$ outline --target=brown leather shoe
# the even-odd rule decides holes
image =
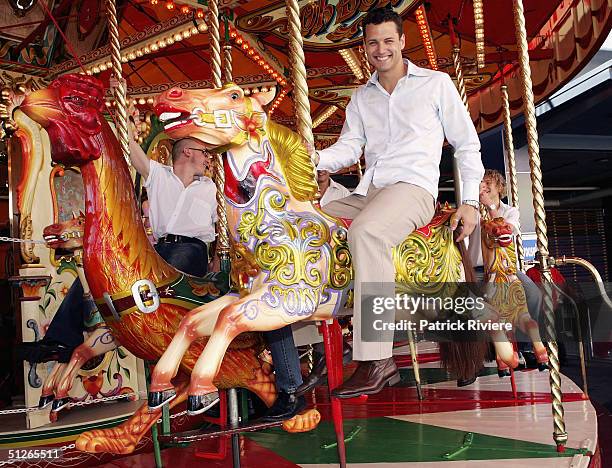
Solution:
[[[360,361],[357,368],[352,376],[344,383],[332,391],[332,395],[339,398],[354,398],[363,395],[369,395],[378,393],[387,385],[391,386],[397,384],[401,379],[395,363],[392,357],[383,360],[367,361]]]

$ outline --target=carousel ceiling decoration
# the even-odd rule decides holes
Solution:
[[[367,10],[373,7],[390,6],[401,14],[406,41],[404,56],[420,67],[436,68],[456,78],[452,49],[460,48],[457,58],[462,68],[471,115],[480,132],[502,122],[501,83],[506,82],[512,115],[516,115],[521,109],[520,87],[518,83],[516,43],[511,0],[493,1],[471,0],[299,0],[311,112],[319,133],[333,134],[340,131],[344,117],[344,110],[353,89],[369,78],[371,72],[363,51],[359,23]],[[209,11],[203,0],[139,0],[120,3],[118,21],[122,70],[129,86],[129,99],[146,108],[152,97],[175,83],[183,89],[211,87],[210,34],[203,34],[198,26],[206,21]],[[64,73],[80,71],[79,60],[106,85],[110,74],[110,48],[105,42],[108,25],[103,14],[105,0],[45,0],[45,4],[78,55],[78,60],[68,53],[66,43],[44,9],[36,1],[25,17],[19,19],[9,2],[0,2],[0,69],[13,74],[52,79]],[[609,31],[612,24],[610,0],[523,0],[535,99],[540,102],[570,79],[592,55]],[[295,111],[292,101],[287,19],[284,0],[219,0],[222,47],[231,44],[233,52],[233,81],[250,93],[278,85],[278,93],[271,106],[276,121],[290,121]],[[455,42],[450,39],[450,23],[456,35]]]
[[[313,100],[322,103],[335,106],[344,110],[348,104],[355,89],[354,84],[349,86],[342,86],[319,88],[310,88],[309,93],[309,97]]]
[[[363,15],[371,8],[382,7],[389,5],[403,17],[407,16],[414,7],[418,4],[418,0],[323,0],[314,2],[302,2],[300,13],[304,48],[308,49],[325,48],[344,48],[356,45],[361,41],[361,31],[359,27]],[[240,30],[252,33],[263,33],[275,35],[284,41],[288,40],[288,28],[285,1],[277,1],[273,5],[253,12],[238,18],[236,25]]]
[[[207,31],[207,26],[202,20],[196,21],[191,14],[183,14],[172,18],[164,22],[155,24],[136,34],[123,38],[120,43],[123,63],[125,63],[155,52],[166,47],[189,38],[193,35]],[[72,73],[80,71],[79,62],[86,66],[86,71],[90,74],[97,74],[111,68],[111,54],[110,44],[101,47],[79,57],[79,61],[73,58],[51,69],[50,72],[53,76],[65,73]]]

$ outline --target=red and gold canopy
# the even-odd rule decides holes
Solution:
[[[406,39],[405,55],[418,66],[435,67],[454,76],[452,45],[459,47],[472,116],[478,130],[483,131],[500,123],[502,118],[500,84],[508,84],[512,111],[520,112],[521,102],[516,62],[516,47],[511,0],[439,0],[428,2],[417,0],[308,0],[300,2],[302,26],[312,113],[317,137],[322,140],[332,138],[339,133],[343,120],[343,110],[354,87],[367,80],[369,71],[361,50],[360,19],[369,8],[389,4],[403,16]],[[130,97],[146,107],[156,93],[175,85],[188,88],[211,87],[209,36],[203,18],[208,8],[194,0],[174,3],[170,0],[130,0],[118,3],[119,27],[124,57],[123,71],[128,83]],[[537,101],[543,100],[577,73],[608,35],[612,25],[611,9],[607,0],[524,0],[534,91]],[[233,45],[233,81],[251,91],[277,85],[288,93],[291,89],[287,23],[284,0],[220,0],[221,32]],[[32,1],[30,10],[17,7],[29,3],[12,1],[0,8],[0,69],[5,70],[5,80],[22,74],[50,78],[80,68],[54,25],[39,3]],[[103,0],[46,0],[45,4],[54,17],[86,69],[106,82],[110,74],[110,57]],[[275,106],[273,118],[283,123],[292,124],[294,112],[290,96]]]

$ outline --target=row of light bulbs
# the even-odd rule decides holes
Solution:
[[[425,10],[423,4],[415,10],[415,16],[418,28],[426,53],[430,66],[434,70],[438,70],[437,58],[430,30],[427,19]]]
[[[484,34],[484,23],[483,4],[482,0],[473,0],[474,17],[475,27],[476,61],[478,69],[485,67],[485,57]]]
[[[286,88],[283,88],[271,106],[269,112],[270,117],[275,111],[286,96],[288,92]]]
[[[229,37],[231,38],[238,48],[242,49],[245,55],[262,68],[265,72],[269,74],[282,86],[286,86],[287,82],[282,73],[276,70],[266,61],[264,57],[261,57],[257,50],[252,47],[246,39],[242,37],[234,27],[230,26]]]
[[[183,29],[158,39],[139,47],[124,53],[121,56],[121,62],[125,63],[158,51],[177,42],[187,39],[196,34],[205,32],[209,29],[203,21],[198,26],[188,25]],[[108,69],[112,69],[112,62],[108,58],[106,61],[89,66],[84,73],[90,75],[94,75],[103,72]]]
[[[314,130],[315,127],[316,128],[335,113],[338,109],[339,108],[335,105],[331,105],[321,114],[314,120],[312,125]]]
[[[184,14],[189,14],[193,12],[197,18],[204,18],[205,14],[203,9],[199,8],[195,9],[195,13],[193,8],[187,5],[183,4],[181,5],[177,4],[172,0],[167,0],[163,2],[163,4],[167,10],[171,11],[178,10]],[[154,6],[158,5],[160,3],[159,0],[150,0],[150,4]]]
[[[342,57],[348,65],[351,70],[358,80],[363,80],[364,76],[363,71],[359,63],[352,50],[348,49],[341,49],[339,52]]]

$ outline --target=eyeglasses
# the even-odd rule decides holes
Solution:
[[[198,151],[202,152],[202,154],[210,158],[212,158],[212,155],[207,151],[209,150],[198,148],[186,148],[188,149],[195,150],[193,151]]]

